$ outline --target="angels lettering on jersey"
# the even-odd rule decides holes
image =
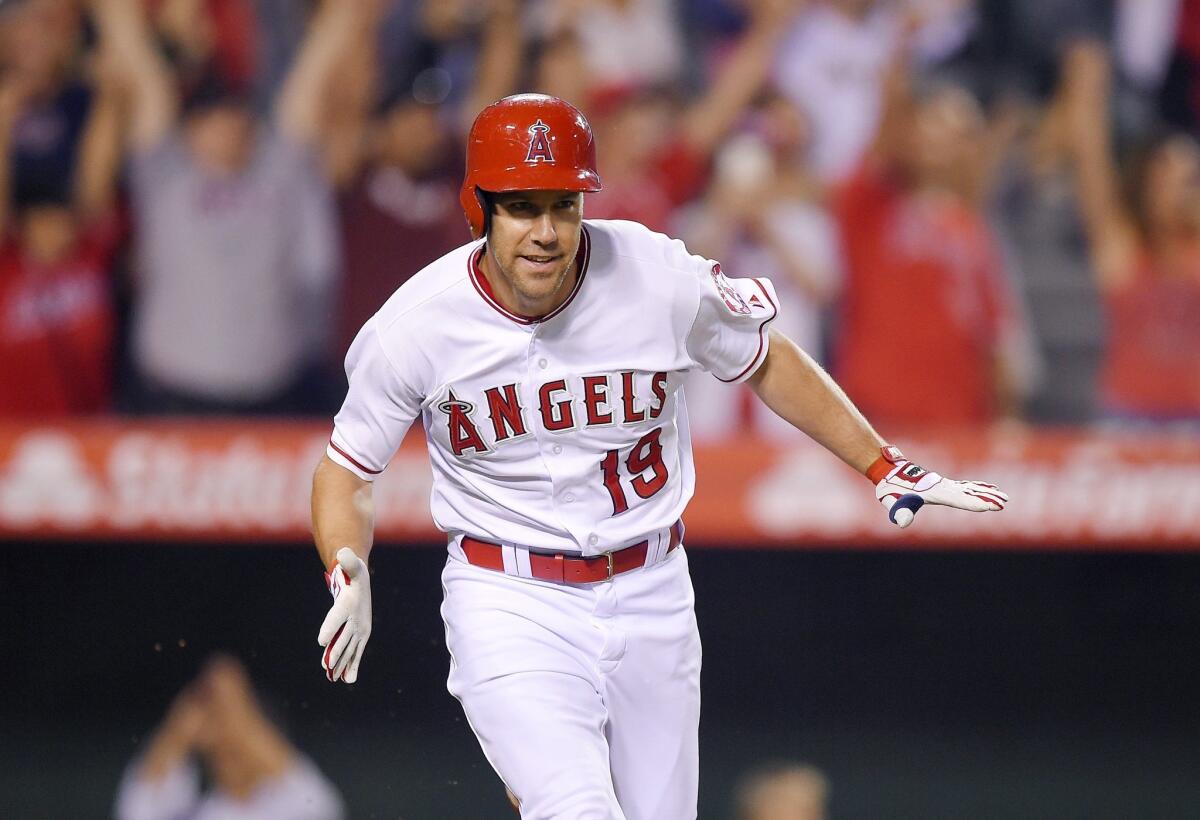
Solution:
[[[538,424],[545,432],[562,433],[578,429],[617,425],[630,426],[658,418],[666,403],[668,377],[666,372],[655,372],[649,379],[649,398],[638,395],[635,385],[639,380],[634,370],[547,380],[536,388],[536,403],[528,409],[521,396],[522,386],[516,382],[485,388],[479,397],[470,396],[463,388],[448,387],[445,400],[436,405],[444,417],[451,449],[455,456],[462,458],[491,452],[494,448],[530,435],[532,424]]]

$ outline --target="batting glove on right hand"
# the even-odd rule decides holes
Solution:
[[[325,648],[321,663],[329,681],[342,680],[347,683],[355,683],[364,649],[371,632],[372,620],[370,581],[367,565],[352,549],[343,546],[336,554],[337,562],[325,575],[326,583],[335,601],[319,629],[318,644]]]
[[[905,459],[896,446],[884,446],[881,455],[867,471],[868,478],[876,482],[876,497],[889,512],[889,519],[902,528],[909,526],[915,518],[916,511],[925,503],[941,505],[977,512],[1003,510],[1009,498],[994,485],[975,481],[961,481],[946,479],[937,473],[927,471]]]

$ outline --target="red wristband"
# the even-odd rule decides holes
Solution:
[[[865,475],[873,484],[877,484],[886,478],[899,462],[905,461],[904,457],[897,447],[890,445],[881,447],[881,454],[867,469]]]

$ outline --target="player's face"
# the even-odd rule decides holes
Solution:
[[[487,237],[487,274],[501,302],[522,315],[539,316],[554,310],[567,297],[574,283],[573,263],[581,238],[583,197],[581,193],[565,191],[526,191],[496,194]]]

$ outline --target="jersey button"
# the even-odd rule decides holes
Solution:
[[[542,358],[538,360],[538,368],[545,370],[548,366],[548,362],[546,358]]]
[[[570,493],[566,493],[563,498],[567,503],[574,502],[575,498],[574,494]]]
[[[593,534],[588,537],[588,543],[593,546],[597,544],[599,539],[597,535]]]
[[[553,447],[553,454],[561,454],[563,449],[561,445],[555,444]]]

